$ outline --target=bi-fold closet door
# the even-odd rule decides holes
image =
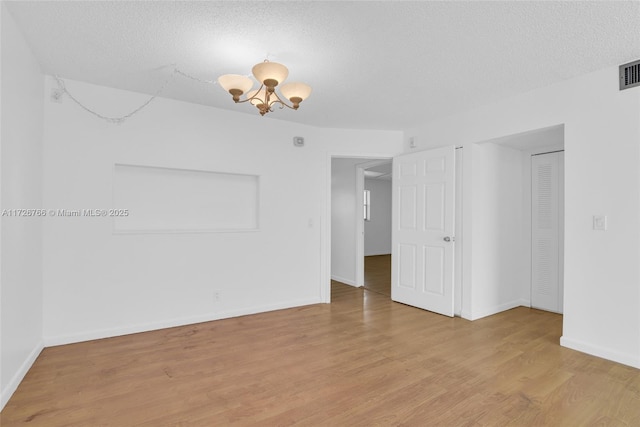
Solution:
[[[531,218],[532,222],[532,252],[531,307],[561,313],[563,309],[563,281],[564,247],[563,243],[564,227],[564,151],[535,155],[531,156],[532,208]]]

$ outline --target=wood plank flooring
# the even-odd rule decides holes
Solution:
[[[640,426],[640,371],[560,347],[561,315],[521,307],[474,322],[444,317],[397,303],[378,293],[333,283],[332,304],[315,305],[45,349],[0,415],[1,427],[20,426],[290,426],[537,426]]]
[[[368,256],[364,257],[364,285],[365,289],[385,295],[389,297],[391,296],[391,255],[377,255],[375,256]]]

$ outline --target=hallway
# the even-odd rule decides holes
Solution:
[[[365,265],[364,280],[364,289],[390,297],[391,297],[391,254],[387,255],[365,256],[364,267]]]

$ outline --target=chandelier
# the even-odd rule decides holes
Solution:
[[[222,88],[231,94],[235,103],[241,103],[248,102],[257,107],[262,116],[271,111],[274,104],[281,109],[285,107],[297,110],[301,102],[311,94],[311,86],[299,82],[282,84],[288,75],[288,69],[282,64],[266,61],[255,65],[252,69],[253,76],[261,84],[258,89],[252,90],[253,82],[250,78],[242,75],[232,74],[223,75],[218,78],[218,82]],[[278,84],[281,96],[274,90]],[[239,99],[243,94],[247,94],[244,99]],[[292,103],[287,105],[286,100]]]

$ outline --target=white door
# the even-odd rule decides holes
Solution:
[[[451,146],[398,156],[393,159],[392,270],[392,300],[449,316],[454,315],[453,275],[454,270],[455,162],[455,147]]]
[[[532,266],[531,307],[562,313],[563,309],[563,237],[564,175],[563,171],[564,159],[564,152],[556,152],[532,156]]]

